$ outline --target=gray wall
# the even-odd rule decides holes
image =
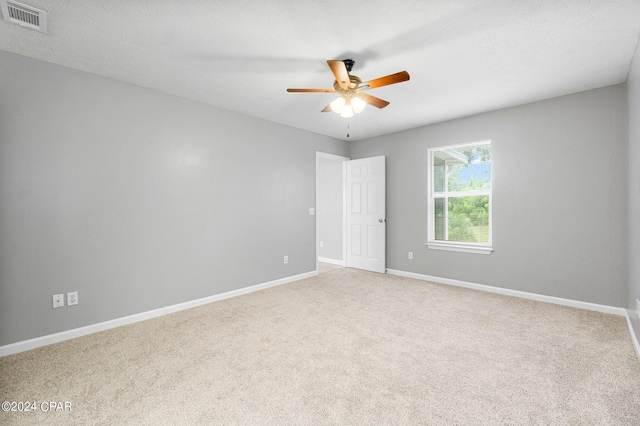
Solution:
[[[348,157],[348,143],[211,107],[191,101],[0,51],[0,254],[0,345],[71,329],[315,270],[315,219],[307,210],[315,205],[315,172],[316,150]],[[52,309],[52,294],[79,291],[79,306]],[[289,255],[289,265],[283,265],[283,255]]]
[[[164,94],[0,51],[0,336],[0,346],[315,270],[315,218],[307,213],[315,203],[315,151],[357,158],[387,155],[387,267],[395,269],[597,303],[632,308],[640,292],[640,224],[626,219],[640,217],[640,63],[637,54],[627,85],[615,86],[474,116],[363,141],[347,143]],[[489,256],[428,250],[426,246],[426,148],[484,139],[494,140],[494,253]],[[52,310],[51,295],[79,290],[80,305]],[[291,257],[288,266],[282,263],[283,254]],[[407,251],[414,251],[414,261],[407,260]]]
[[[317,232],[318,256],[323,258],[344,261],[343,256],[343,217],[344,213],[343,198],[343,161],[336,159],[332,159],[319,157],[317,166],[318,170],[317,181]],[[320,242],[324,243],[322,248]]]
[[[387,155],[387,268],[613,306],[626,307],[628,296],[627,281],[626,86],[618,85],[437,124],[367,140],[351,142],[352,159],[383,155]],[[494,254],[483,255],[431,250],[425,247],[427,216],[427,148],[476,141],[493,140],[493,228]],[[407,251],[414,251],[414,260],[407,260]]]
[[[635,313],[636,307],[636,299],[640,299],[640,47],[636,52],[627,81],[628,95],[628,175],[629,187],[628,199],[629,207],[629,289],[628,306],[636,337],[640,342],[640,320]]]

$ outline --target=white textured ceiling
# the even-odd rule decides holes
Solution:
[[[315,0],[217,0],[132,0],[125,2],[97,0],[21,0],[48,13],[48,34],[43,34],[0,21],[0,49],[207,103],[215,106],[345,140],[348,122],[352,140],[399,131],[440,121],[624,82],[640,35],[640,0]],[[325,60],[349,58],[356,60],[352,73],[368,80],[407,69],[412,80],[368,92],[392,103],[382,111],[370,106],[351,119],[319,111],[336,96],[317,93],[286,93],[288,87],[331,88],[334,79]]]

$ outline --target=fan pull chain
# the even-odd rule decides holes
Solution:
[[[348,122],[347,127],[347,133],[346,137],[349,138],[350,136],[349,132],[350,126],[350,125]]]

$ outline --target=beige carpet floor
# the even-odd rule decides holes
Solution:
[[[640,420],[640,368],[624,318],[396,277],[340,268],[312,278],[18,354],[0,359],[0,392],[2,401],[71,402],[71,411],[0,412],[0,425],[58,424],[63,425],[327,424],[424,424],[638,425]]]

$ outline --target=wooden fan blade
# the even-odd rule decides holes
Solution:
[[[329,103],[325,108],[320,111],[323,112],[330,112],[332,111],[331,106]]]
[[[327,62],[337,81],[339,85],[342,89],[348,90],[350,81],[350,77],[344,62],[339,60],[328,60]]]
[[[358,98],[359,97],[367,103],[373,106],[381,109],[389,105],[389,102],[366,93],[361,92],[358,94]]]
[[[403,71],[397,73],[375,79],[366,82],[361,85],[362,88],[367,87],[372,89],[397,83],[408,81],[410,77],[407,71]]]
[[[331,93],[336,91],[333,89],[323,89],[303,88],[289,88],[288,87],[287,92],[304,92],[325,93]]]

